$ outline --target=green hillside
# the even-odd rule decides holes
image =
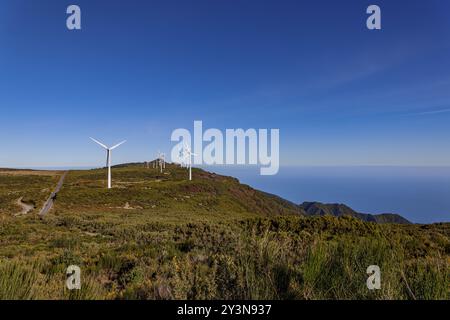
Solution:
[[[168,164],[163,173],[153,168],[147,169],[142,163],[128,166],[118,166],[113,169],[113,186],[111,190],[106,189],[106,170],[102,169],[70,172],[58,197],[56,214],[65,214],[82,211],[87,214],[102,212],[129,213],[145,214],[145,220],[184,222],[188,219],[192,221],[207,221],[238,219],[260,216],[270,216],[303,213],[298,206],[281,198],[258,191],[248,186],[240,184],[236,178],[222,176],[199,169],[193,169],[194,180],[188,182],[187,169]]]
[[[380,224],[363,221],[354,217],[308,216],[301,206],[240,184],[238,180],[194,169],[192,181],[187,181],[186,169],[169,165],[163,174],[152,168],[148,169],[140,164],[113,167],[113,189],[106,190],[106,170],[70,171],[50,213],[40,220],[35,210],[24,216],[14,216],[16,197],[22,196],[40,205],[62,173],[0,173],[0,299],[283,299],[449,299],[450,224],[418,225]],[[65,287],[65,269],[72,264],[80,266],[82,273],[82,290],[69,292]],[[373,264],[379,265],[382,271],[382,289],[371,291],[366,288],[366,267]]]
[[[299,207],[304,211],[306,215],[313,216],[323,216],[328,215],[340,217],[341,216],[350,216],[367,222],[386,223],[409,224],[412,223],[398,214],[383,213],[385,214],[371,214],[361,213],[357,212],[351,208],[343,204],[325,204],[318,202],[303,202]]]

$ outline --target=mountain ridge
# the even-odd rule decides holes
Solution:
[[[305,201],[300,204],[290,201],[278,195],[256,189],[249,185],[241,183],[237,177],[223,175],[207,171],[203,169],[196,168],[192,170],[195,170],[201,179],[210,179],[222,181],[228,180],[233,182],[233,187],[228,190],[235,196],[237,202],[241,198],[247,201],[242,202],[244,206],[251,208],[257,207],[262,212],[270,215],[274,213],[279,214],[298,214],[306,216],[319,216],[328,215],[337,217],[346,216],[351,216],[366,222],[406,224],[411,224],[410,221],[398,214],[392,213],[387,213],[375,214],[358,212],[344,204],[330,203],[323,203],[315,201]],[[144,166],[146,163],[127,163],[117,165],[114,167],[123,168],[137,166]],[[257,205],[253,206],[254,202]]]
[[[256,216],[298,215],[307,216],[350,216],[366,222],[410,224],[411,222],[399,215],[390,213],[374,214],[357,212],[345,204],[328,204],[317,202],[306,201],[300,204],[295,203],[275,194],[262,191],[242,183],[235,177],[222,175],[197,168],[192,168],[194,177],[192,181],[187,180],[186,169],[174,164],[167,163],[165,172],[161,172],[157,169],[147,167],[147,163],[143,162],[116,164],[113,168],[113,190],[104,190],[104,168],[81,170],[70,170],[62,191],[57,202],[57,207],[64,209],[75,209],[84,210],[89,207],[93,210],[106,207],[111,208],[129,207],[140,208],[153,212],[161,209],[171,212],[172,216],[189,211],[199,212],[225,218],[235,217],[239,218],[243,215]],[[40,205],[44,201],[42,195],[34,194],[34,201]],[[32,196],[23,190],[25,197]],[[42,171],[28,171],[36,174]],[[11,203],[17,199],[10,198]],[[18,173],[28,170],[21,169]],[[12,203],[10,210],[14,210]]]
[[[357,212],[348,206],[344,204],[338,203],[327,204],[319,202],[308,202],[306,201],[299,205],[305,212],[307,216],[320,216],[329,215],[338,217],[343,216],[351,216],[357,218],[366,222],[387,223],[410,224],[412,223],[405,218],[400,215],[394,213],[390,213],[374,214]]]

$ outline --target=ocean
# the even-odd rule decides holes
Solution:
[[[376,214],[381,213],[397,213],[415,223],[450,222],[450,167],[396,167],[378,166],[342,167],[281,167],[279,173],[274,176],[259,176],[259,168],[253,167],[222,166],[220,167],[202,167],[207,170],[236,177],[243,183],[250,185],[257,189],[278,195],[295,203],[300,203],[304,201],[317,201],[327,203],[344,203],[359,212]]]

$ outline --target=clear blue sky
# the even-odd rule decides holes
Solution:
[[[181,127],[192,128],[193,120],[203,120],[205,127],[228,128],[280,128],[281,144],[281,165],[450,165],[450,2],[444,0],[372,1],[357,0],[273,1],[227,1],[223,0],[187,1],[115,1],[83,0],[63,1],[8,0],[0,2],[0,166],[82,166],[103,163],[105,154],[87,138],[91,135],[110,145],[126,138],[127,143],[112,154],[114,162],[141,161],[155,155],[158,148],[169,153],[172,144],[169,139],[173,129]],[[366,9],[369,4],[378,4],[382,10],[382,31],[370,31],[365,28]],[[82,9],[82,31],[66,30],[66,7],[77,3]]]

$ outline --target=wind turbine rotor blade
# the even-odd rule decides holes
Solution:
[[[110,150],[112,150],[125,143],[127,141],[125,140],[117,144],[110,148]]]
[[[91,137],[90,138],[90,139],[101,146],[106,149],[108,149],[108,147],[102,143],[95,139]]]

